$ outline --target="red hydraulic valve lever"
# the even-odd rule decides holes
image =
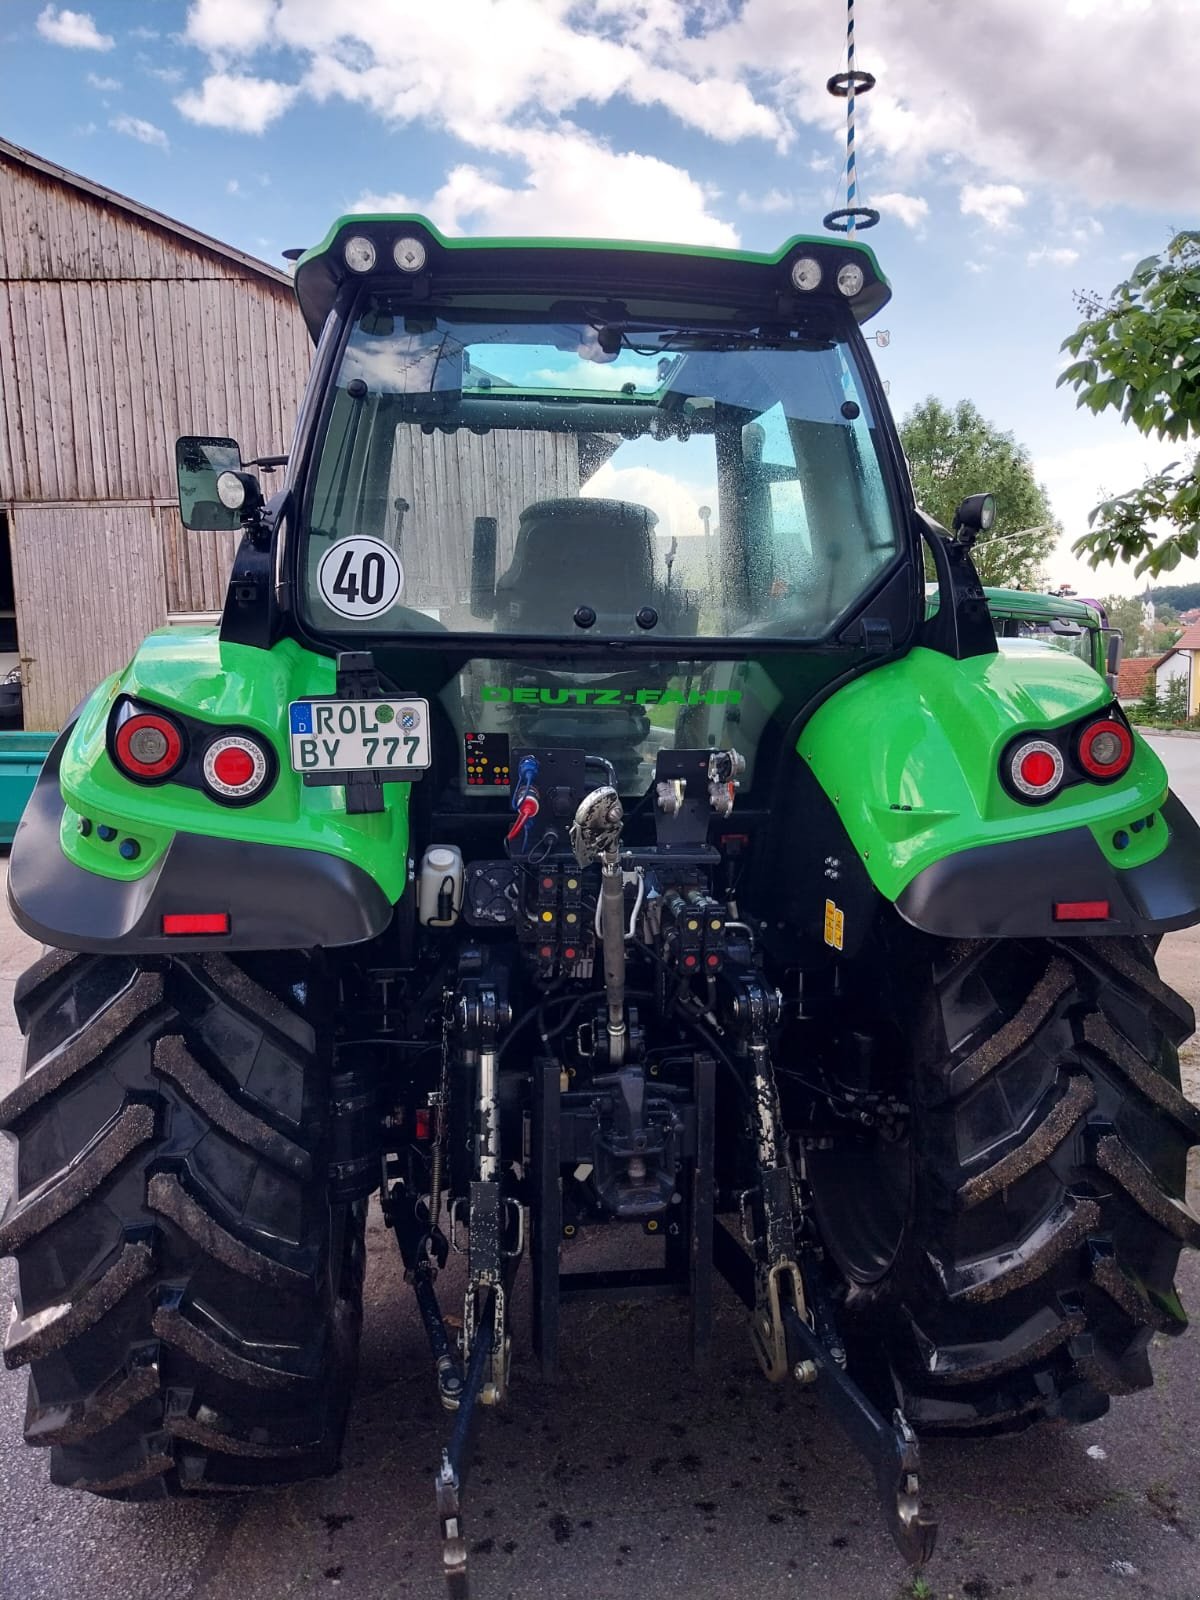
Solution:
[[[527,794],[517,804],[515,819],[506,837],[508,841],[514,841],[540,809],[537,797],[532,794]]]

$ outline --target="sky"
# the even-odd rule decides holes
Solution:
[[[823,215],[844,202],[845,102],[826,93],[826,79],[846,64],[843,0],[159,0],[95,0],[76,9],[39,0],[0,0],[0,136],[279,266],[283,249],[317,242],[337,215],[356,209],[419,210],[449,234],[583,234],[774,249],[793,233],[821,233]],[[1055,389],[1080,290],[1105,292],[1200,214],[1200,146],[1184,116],[1188,88],[1200,79],[1200,18],[1195,0],[856,0],[856,64],[878,81],[856,104],[859,195],[883,217],[868,234],[895,296],[871,326],[891,335],[874,353],[898,417],[931,393],[949,404],[965,397],[1027,447],[1066,535],[1046,574],[1085,593],[1131,592],[1142,586],[1129,567],[1092,571],[1068,551],[1098,499],[1132,486],[1181,452],[1075,407],[1073,392]],[[1190,562],[1162,581],[1200,578],[1200,562]]]

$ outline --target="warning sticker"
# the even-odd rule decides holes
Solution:
[[[367,536],[353,536],[337,542],[328,549],[320,561],[317,577],[319,592],[329,608],[340,615],[355,619],[369,619],[381,614],[394,604],[403,587],[404,576],[401,563],[395,551],[381,541]]]
[[[843,951],[844,941],[844,913],[832,900],[828,899],[825,902],[824,925],[824,940],[825,944],[839,951]]]

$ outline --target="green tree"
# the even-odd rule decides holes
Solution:
[[[1159,720],[1161,713],[1156,684],[1155,674],[1151,671],[1147,676],[1137,706],[1135,720],[1144,723],[1154,723]]]
[[[1113,409],[1143,434],[1184,443],[1200,436],[1200,231],[1178,233],[1161,255],[1145,258],[1105,301],[1093,295],[1078,298],[1085,318],[1061,348],[1078,358],[1060,375],[1059,382],[1077,390],[1077,404],[1098,413]],[[1196,452],[1147,477],[1143,484],[1104,501],[1089,515],[1089,531],[1073,547],[1096,567],[1102,562],[1135,561],[1138,574],[1167,572],[1200,550],[1200,475]],[[1154,527],[1165,523],[1168,531],[1159,534]]]
[[[1188,713],[1187,681],[1181,674],[1168,679],[1161,702],[1161,716],[1168,725],[1175,726],[1187,721]]]
[[[1150,598],[1156,602],[1170,604],[1180,611],[1186,611],[1200,606],[1200,581],[1189,584],[1157,586],[1149,590]]]
[[[1101,602],[1107,615],[1109,626],[1120,631],[1123,636],[1123,653],[1127,656],[1139,655],[1143,623],[1143,602],[1141,596],[1125,596],[1113,595],[1102,598]]]
[[[979,537],[972,554],[983,583],[1028,588],[1038,586],[1041,566],[1062,531],[1053,516],[1045,490],[1036,481],[1028,451],[1009,434],[995,429],[970,401],[962,400],[952,410],[931,396],[906,415],[899,428],[919,504],[949,530],[956,505],[969,494],[988,491],[996,495],[997,513],[993,529]]]
[[[1169,606],[1156,605],[1155,619],[1146,639],[1146,654],[1162,655],[1175,644],[1183,631],[1178,612]]]

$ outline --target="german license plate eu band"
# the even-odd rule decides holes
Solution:
[[[304,774],[349,771],[407,772],[430,767],[429,710],[427,700],[371,699],[367,700],[316,699],[291,703],[288,710],[292,769]]]

